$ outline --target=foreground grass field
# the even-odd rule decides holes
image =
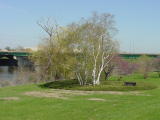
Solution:
[[[128,76],[123,79],[125,81],[134,81],[151,83],[157,85],[157,88],[149,90],[143,90],[128,92],[130,91],[112,92],[108,91],[104,92],[88,92],[84,91],[82,92],[70,90],[63,90],[47,89],[40,87],[36,85],[27,85],[21,86],[0,88],[0,120],[159,120],[160,118],[160,80],[156,74],[151,74],[149,79],[144,80],[141,75]],[[112,78],[113,81],[116,78]]]

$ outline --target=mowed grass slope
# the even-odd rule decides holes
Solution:
[[[156,84],[158,86],[156,89],[139,91],[142,94],[100,94],[96,93],[85,95],[77,95],[69,96],[68,99],[64,99],[52,97],[42,97],[28,96],[23,93],[31,91],[48,92],[54,91],[54,90],[42,88],[35,85],[26,85],[22,86],[10,87],[0,88],[0,120],[159,120],[160,118],[160,80],[156,74],[151,74],[149,79],[144,80],[141,75],[126,76],[124,79],[126,81],[139,81]],[[97,98],[101,100],[89,100]],[[10,99],[11,98],[19,98],[17,99]],[[113,81],[116,78],[112,78]],[[3,99],[8,97],[9,99]],[[127,93],[128,91],[123,92]]]

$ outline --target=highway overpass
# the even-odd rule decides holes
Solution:
[[[14,51],[0,51],[0,66],[23,66],[29,64],[30,64],[30,60],[28,58],[29,54],[30,55],[32,54],[28,52]],[[159,54],[143,54],[139,53],[135,54],[136,53],[121,53],[118,55],[126,59],[135,59],[140,57],[144,55],[148,56],[149,57],[155,58],[159,56]]]
[[[30,63],[29,58],[28,60],[28,56],[31,54],[28,52],[24,52],[10,51],[0,51],[0,66],[24,66]]]

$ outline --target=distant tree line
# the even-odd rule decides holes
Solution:
[[[32,49],[30,48],[25,48],[21,46],[18,46],[14,48],[12,48],[8,46],[7,45],[4,49],[0,49],[0,50],[13,51],[21,51],[28,52],[32,52]]]
[[[118,56],[114,58],[114,65],[116,69],[114,69],[115,74],[120,76],[121,80],[123,76],[134,74],[136,73],[137,74],[142,74],[144,79],[147,79],[149,77],[149,73],[152,72],[156,72],[159,78],[160,76],[160,57],[154,58],[149,57],[145,55],[142,56],[136,59],[125,59],[121,57]]]

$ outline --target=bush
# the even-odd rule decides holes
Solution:
[[[150,83],[140,82],[135,82],[138,84],[135,86],[126,86],[124,85],[124,81],[105,81],[100,85],[95,85],[97,86],[90,85],[80,86],[77,81],[78,80],[64,80],[60,81],[56,81],[40,85],[42,87],[47,88],[62,89],[71,90],[75,90],[92,91],[125,91],[142,90],[147,90],[156,88],[156,86]]]
[[[153,71],[152,70],[152,59],[150,57],[143,55],[145,56],[140,56],[142,57],[138,58],[139,70],[139,71],[142,75],[143,74],[144,79],[148,78],[149,72]]]
[[[156,58],[153,60],[153,68],[156,73],[157,71],[157,73],[160,78],[160,57]]]
[[[128,75],[132,74],[138,69],[139,65],[137,63],[126,60],[120,57],[116,57],[114,58],[114,62],[116,69],[116,73],[121,76],[118,78],[121,79],[124,75]]]

